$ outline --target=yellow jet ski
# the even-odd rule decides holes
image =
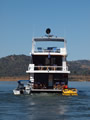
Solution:
[[[76,88],[66,88],[68,89],[63,89],[62,94],[62,95],[71,96],[75,95],[76,97],[78,95],[77,90]]]

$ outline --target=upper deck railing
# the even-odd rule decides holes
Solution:
[[[54,53],[55,54],[60,53],[58,54],[66,55],[67,53],[66,48],[59,48],[61,49],[52,50],[54,49],[50,50],[46,49],[40,49],[42,50],[38,49],[34,51],[34,55],[35,53],[38,54],[36,53],[43,54],[44,53],[49,54],[50,52],[50,54]]]
[[[66,54],[67,53],[66,50],[66,40],[64,38],[50,37],[43,37],[39,38],[34,38],[32,41],[32,53],[50,53],[48,52],[53,53],[61,53],[64,54],[62,53]],[[58,44],[58,46],[60,42],[61,42],[65,43],[64,44],[63,48],[51,47],[47,47],[46,49],[42,48],[44,46],[38,47],[36,50],[36,44],[35,43],[38,42],[55,42],[53,43],[58,42],[59,42]],[[45,44],[44,45],[45,47]]]
[[[37,50],[33,51],[36,52],[40,52],[45,53],[43,52],[48,53],[50,52],[51,53],[60,53],[60,49],[58,49],[55,47],[49,47],[46,49],[39,47],[38,46]]]

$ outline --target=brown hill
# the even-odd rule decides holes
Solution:
[[[16,77],[21,76],[26,76],[26,71],[28,68],[29,63],[31,62],[31,58],[30,56],[22,55],[11,55],[6,57],[0,58],[0,77],[5,77],[9,76],[7,77],[14,76],[18,76]],[[68,65],[70,72],[71,70],[71,75],[90,75],[90,60],[79,60],[75,61],[68,61]]]

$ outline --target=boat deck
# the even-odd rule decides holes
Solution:
[[[32,88],[31,93],[42,93],[40,92],[45,93],[62,93],[62,89],[58,90],[59,89],[33,89]]]

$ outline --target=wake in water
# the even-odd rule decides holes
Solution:
[[[7,82],[6,81],[6,86],[4,82],[4,84],[0,84],[0,119],[3,120],[20,120],[20,118],[23,120],[73,120],[89,120],[90,118],[90,84],[89,82],[85,84],[86,83],[80,82],[72,83],[72,88],[73,86],[76,87],[78,90],[78,96],[63,96],[60,94],[43,93],[37,94],[27,95],[23,95],[17,96],[13,95],[13,91],[12,93],[13,88],[15,88],[15,84],[13,82],[12,86],[11,84],[7,84]]]

